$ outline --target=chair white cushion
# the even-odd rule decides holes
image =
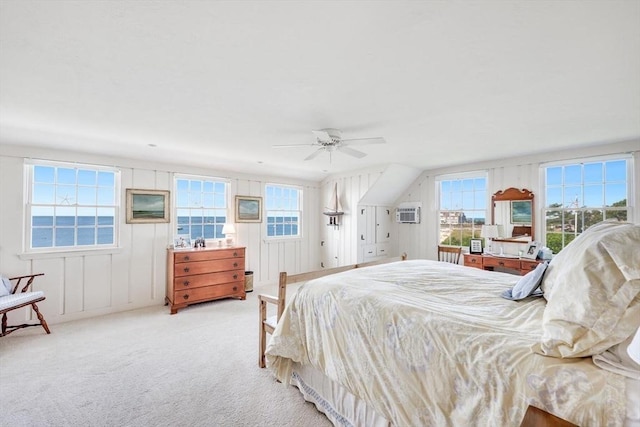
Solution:
[[[7,277],[0,275],[0,282],[1,280],[0,287],[0,297],[8,295],[11,293],[12,287],[10,280]]]
[[[35,291],[33,292],[29,292],[13,294],[0,297],[0,311],[25,304],[33,302],[42,298],[44,298],[44,291]]]

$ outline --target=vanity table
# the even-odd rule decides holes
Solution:
[[[543,260],[537,260],[507,257],[497,255],[485,254],[464,254],[464,265],[485,270],[494,270],[499,269],[511,270],[516,274],[524,275],[533,270],[537,267],[537,265],[544,262]],[[508,273],[512,271],[504,271]]]

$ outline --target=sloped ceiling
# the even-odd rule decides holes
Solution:
[[[55,1],[1,0],[0,5],[0,143],[53,147],[252,173],[320,180],[330,174],[390,163],[425,169],[510,156],[638,138],[640,134],[640,7],[639,1],[339,1]],[[368,154],[360,160],[338,153],[301,161],[315,149],[310,146],[275,151],[271,145],[313,143],[312,129],[340,128],[345,138],[383,136],[387,144],[357,147]]]

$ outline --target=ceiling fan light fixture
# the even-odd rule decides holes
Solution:
[[[309,145],[319,147],[316,151],[312,153],[303,160],[310,160],[316,157],[323,151],[329,152],[330,164],[332,159],[332,153],[336,151],[340,151],[345,154],[358,158],[364,158],[367,154],[361,151],[348,147],[352,142],[356,145],[375,144],[386,143],[383,137],[362,138],[348,139],[342,139],[342,131],[332,128],[327,128],[319,130],[312,130],[317,142],[310,144],[274,145],[273,148],[282,148],[304,146]]]

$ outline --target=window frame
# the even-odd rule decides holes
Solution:
[[[264,190],[264,210],[265,226],[264,230],[265,234],[265,239],[269,241],[286,240],[294,240],[303,238],[303,225],[304,203],[303,205],[304,192],[303,187],[298,185],[274,183],[265,183]],[[277,235],[269,236],[269,213],[274,211],[279,212],[290,212],[294,211],[298,212],[297,235]],[[283,189],[291,189],[296,190],[298,195],[297,210],[284,209],[276,210],[270,210],[269,208],[268,187],[277,187]]]
[[[627,221],[632,222],[634,213],[634,188],[633,175],[634,167],[632,154],[627,153],[603,155],[540,163],[540,186],[542,194],[541,203],[543,231],[541,239],[544,245],[548,247],[547,233],[548,235],[547,215],[550,211],[562,211],[561,230],[566,229],[564,214],[569,211],[581,212],[581,219],[582,231],[577,234],[577,228],[574,222],[574,239],[587,229],[591,224],[584,228],[584,213],[591,211],[603,211],[602,220],[612,219],[606,217],[607,211],[626,211]],[[592,185],[602,185],[603,189],[602,200],[604,205],[594,206],[585,204],[585,188],[584,165],[602,163],[603,165],[608,162],[626,160],[625,175],[626,194],[625,198],[627,202],[625,207],[606,206],[606,183],[612,184],[621,181],[606,181],[606,171],[603,170],[602,180],[597,182],[585,182]],[[560,207],[548,207],[547,172],[549,168],[560,167],[564,168],[568,166],[581,166],[581,181],[579,185],[574,183],[567,185],[563,175],[561,184],[552,186],[561,188],[564,202],[565,186],[580,187],[583,206],[575,207],[564,206]],[[573,239],[565,242],[566,232],[562,231],[561,249],[567,246]],[[576,223],[578,216],[574,214],[575,218]]]
[[[212,210],[224,210],[225,221],[220,224],[214,221],[214,237],[198,236],[203,237],[207,240],[221,240],[225,239],[224,233],[220,237],[216,237],[217,226],[220,225],[220,231],[225,223],[233,222],[233,216],[229,214],[231,204],[230,199],[230,184],[229,180],[224,178],[211,176],[177,173],[173,174],[172,214],[175,221],[172,225],[171,243],[174,239],[185,234],[178,234],[178,228],[180,225],[178,211],[180,209],[187,209],[191,210],[195,209]],[[210,182],[214,184],[219,183],[224,185],[224,196],[225,208],[220,208],[215,207],[211,208],[200,208],[192,206],[187,208],[178,206],[178,196],[179,198],[178,183],[179,180],[199,181],[203,182]],[[191,216],[189,216],[189,231],[188,235],[192,242],[194,239],[191,235]],[[214,193],[214,202],[215,200],[215,190]],[[203,221],[203,227],[205,225]]]
[[[121,191],[121,170],[116,167],[84,163],[35,159],[24,159],[24,200],[23,227],[24,233],[22,258],[27,259],[41,255],[45,256],[49,254],[56,256],[63,253],[112,253],[119,249],[120,239],[120,219],[122,214]],[[40,206],[51,207],[55,210],[58,205],[54,199],[53,203],[33,203],[35,178],[35,170],[38,166],[77,170],[81,169],[98,172],[108,172],[113,173],[114,182],[113,187],[113,205],[99,205],[96,200],[96,205],[78,204],[68,205],[77,208],[97,209],[104,208],[110,208],[114,209],[113,226],[113,242],[109,244],[80,245],[76,243],[71,246],[55,246],[55,231],[52,237],[52,246],[40,247],[32,247],[33,228],[32,215],[33,209]],[[74,224],[74,240],[77,241],[78,228],[83,229],[88,227],[79,226],[77,219]],[[78,183],[76,176],[76,181],[73,185],[77,194],[79,187],[87,187]],[[97,222],[92,228],[97,232],[100,227]],[[57,226],[54,220],[52,226],[54,230]],[[52,185],[57,185],[55,177]],[[100,187],[96,181],[95,188]],[[78,218],[77,211],[75,217]]]
[[[470,245],[463,245],[464,238],[461,236],[460,245],[452,245],[446,244],[440,239],[441,233],[441,212],[454,212],[457,210],[451,209],[442,209],[441,203],[442,201],[442,183],[445,181],[462,181],[470,179],[485,179],[484,209],[460,209],[456,211],[470,211],[479,212],[484,211],[484,224],[487,224],[488,215],[490,203],[489,180],[489,174],[487,170],[477,170],[474,171],[439,175],[435,177],[436,223],[436,227],[437,245],[466,248]],[[470,239],[476,238],[480,238],[481,228],[483,224],[477,224],[474,217],[471,223],[471,234]],[[474,188],[473,193],[477,192]],[[474,206],[475,204],[475,196],[474,198]]]

